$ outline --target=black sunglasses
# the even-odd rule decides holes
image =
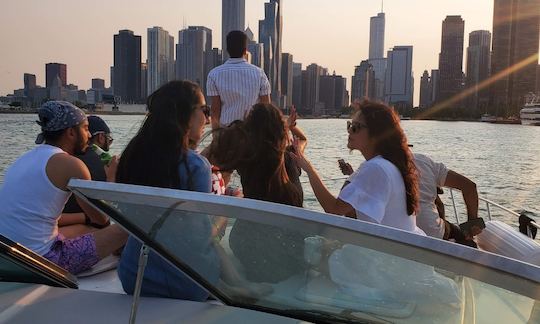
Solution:
[[[365,128],[366,130],[368,127],[368,126],[364,124],[347,121],[347,131],[349,131],[353,133],[355,133]]]
[[[209,118],[210,116],[210,106],[206,105],[203,105],[200,107],[204,114],[206,118]]]

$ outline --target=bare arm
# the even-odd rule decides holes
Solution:
[[[310,162],[305,159],[302,152],[297,149],[297,153],[292,155],[297,163],[307,174],[311,185],[317,199],[320,204],[326,212],[338,215],[343,215],[350,216],[355,209],[349,204],[333,196],[326,187],[320,178],[317,172],[313,167]]]
[[[67,184],[71,178],[86,180],[91,180],[91,176],[89,171],[85,164],[79,159],[67,154],[57,154],[50,158],[47,164],[46,171],[47,175],[53,184],[58,188],[62,190],[67,190]],[[105,225],[109,223],[109,217],[101,213],[93,208],[88,204],[77,197],[76,200],[83,211],[90,219],[92,223],[99,225]]]
[[[211,125],[212,129],[216,129],[220,127],[220,120],[222,103],[220,97],[218,96],[212,96],[211,99]]]
[[[297,125],[297,118],[298,116],[296,110],[294,106],[292,106],[287,120],[287,124],[290,131],[294,138],[297,142],[297,148],[304,152],[305,148],[307,144],[307,138],[304,133]]]
[[[445,186],[457,189],[461,191],[464,199],[467,211],[468,219],[469,220],[473,219],[478,217],[478,194],[476,184],[472,181],[466,177],[462,175],[451,170],[449,170],[445,181]]]
[[[445,218],[445,208],[444,204],[440,198],[441,197],[437,196],[434,203],[435,203],[439,215],[439,219],[440,218],[444,220]]]

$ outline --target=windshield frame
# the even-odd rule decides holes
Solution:
[[[540,299],[540,267],[502,256],[441,240],[422,236],[386,226],[365,222],[340,216],[322,213],[301,208],[244,198],[240,199],[236,198],[196,192],[122,184],[71,179],[68,186],[77,196],[87,201],[110,216],[121,225],[175,266],[183,271],[226,305],[247,307],[245,304],[236,302],[225,296],[215,287],[209,284],[185,264],[169,253],[159,244],[154,242],[147,234],[134,231],[128,220],[109,208],[101,200],[118,200],[123,202],[136,204],[147,203],[151,206],[166,208],[172,207],[180,210],[219,215],[226,207],[238,219],[250,219],[260,223],[278,225],[282,222],[300,222],[317,227],[323,226],[328,233],[337,228],[341,235],[347,235],[346,240],[352,244],[357,244],[363,247],[447,270],[534,299]],[[347,230],[343,234],[341,229]]]

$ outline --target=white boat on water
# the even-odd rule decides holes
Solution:
[[[52,323],[65,322],[88,323],[114,322],[259,323],[297,323],[305,321],[325,323],[540,323],[540,266],[441,240],[425,237],[393,228],[279,204],[193,192],[110,183],[72,180],[69,185],[74,193],[108,215],[142,242],[138,281],[142,278],[149,250],[153,250],[209,292],[213,299],[206,302],[198,302],[139,296],[136,289],[134,296],[125,295],[114,269],[91,276],[77,278],[23,247],[3,237],[0,243],[0,322],[21,323]],[[207,217],[214,215],[228,217],[228,232],[219,243],[228,259],[241,274],[246,272],[246,265],[240,265],[229,245],[228,235],[235,221],[248,220],[263,227],[284,229],[306,235],[305,244],[295,247],[306,263],[306,268],[284,280],[271,284],[272,292],[265,295],[255,295],[248,289],[233,290],[216,284],[206,277],[197,264],[192,264],[180,246],[192,244],[181,237],[183,220],[187,218]],[[313,242],[332,242],[333,252],[326,254]],[[278,259],[272,259],[265,265],[271,270],[287,266]]]
[[[533,96],[531,100],[526,104],[524,106],[520,111],[520,116],[522,126],[523,125],[540,126],[540,100],[537,96]]]

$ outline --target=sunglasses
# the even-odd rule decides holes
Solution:
[[[210,116],[210,106],[206,105],[203,105],[200,107],[204,114],[206,118],[209,118]]]
[[[366,130],[368,127],[368,126],[364,124],[351,122],[352,121],[347,121],[347,131],[349,131],[353,133],[355,133],[365,128]]]

